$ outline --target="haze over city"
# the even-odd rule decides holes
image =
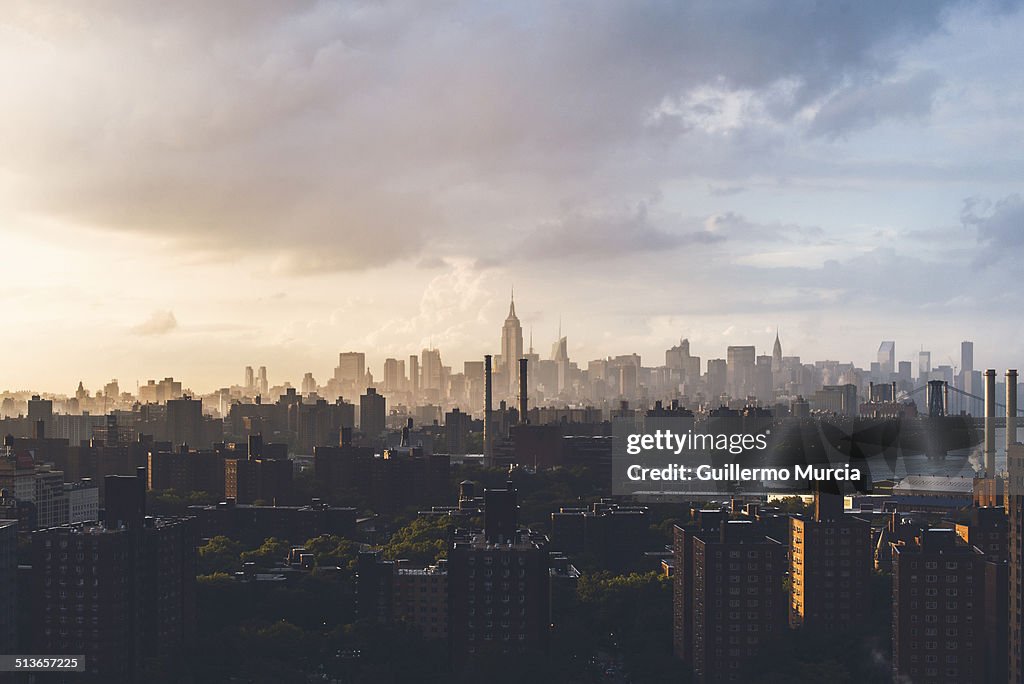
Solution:
[[[1019,307],[1012,285],[1022,241],[1021,35],[1024,17],[1016,3],[814,4],[762,3],[739,10],[714,3],[573,6],[382,3],[175,3],[172,7],[105,3],[108,13],[91,13],[86,3],[15,2],[0,17],[0,86],[15,107],[0,107],[0,231],[4,246],[4,387],[72,393],[80,378],[93,389],[117,376],[124,387],[172,374],[200,392],[239,382],[242,365],[267,365],[273,382],[329,377],[340,350],[362,350],[376,375],[386,357],[402,358],[433,345],[451,364],[493,353],[513,285],[525,335],[545,357],[561,325],[574,361],[638,352],[652,366],[683,336],[704,359],[722,356],[727,345],[753,344],[767,354],[779,326],[788,353],[869,364],[881,339],[895,339],[901,360],[929,348],[936,365],[957,357],[961,339],[977,339],[979,366],[1010,367],[1023,351]]]

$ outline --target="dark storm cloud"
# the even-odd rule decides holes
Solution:
[[[499,238],[501,227],[527,207],[539,222],[570,210],[584,212],[611,193],[626,202],[667,178],[712,167],[729,174],[736,159],[754,159],[771,145],[755,132],[735,136],[733,156],[701,138],[705,133],[689,119],[716,115],[705,102],[662,118],[678,125],[652,125],[652,113],[709,84],[725,92],[745,91],[770,121],[784,125],[807,104],[823,100],[814,129],[825,136],[924,111],[937,82],[924,75],[892,81],[898,53],[908,44],[936,30],[948,3],[936,2],[778,2],[415,3],[232,2],[143,4],[120,2],[18,5],[0,23],[10,52],[0,68],[0,85],[21,103],[0,116],[0,143],[23,210],[97,228],[164,237],[179,247],[252,255],[285,274],[361,269],[430,251],[438,238],[472,252]],[[634,217],[614,229],[600,222],[564,221],[552,227],[549,246],[594,234],[615,249],[658,249],[710,238],[653,227]],[[467,205],[487,221],[457,218]],[[526,197],[517,208],[493,198]]]

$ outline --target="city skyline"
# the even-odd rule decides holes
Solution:
[[[937,365],[965,338],[977,338],[993,367],[1016,366],[1024,347],[1011,284],[1022,239],[1020,97],[1023,15],[1017,5],[951,2],[893,8],[886,3],[733,11],[715,4],[634,8],[599,3],[583,15],[567,7],[263,4],[242,13],[195,4],[91,14],[85,5],[16,4],[0,22],[0,84],[18,106],[0,111],[0,229],[5,249],[6,387],[59,387],[80,376],[93,386],[114,376],[126,384],[172,372],[200,388],[234,383],[239,357],[297,383],[305,372],[324,374],[338,349],[365,349],[376,373],[384,359],[436,346],[455,359],[478,358],[495,348],[493,322],[503,317],[509,285],[516,284],[524,336],[546,350],[562,321],[572,359],[634,350],[649,359],[683,335],[700,351],[771,340],[778,325],[793,352],[824,358],[866,360],[879,339],[896,339],[902,350],[929,348]],[[431,40],[439,25],[447,26],[444,41]]]
[[[364,350],[351,349],[338,353],[339,367],[324,372],[304,371],[301,378],[277,377],[270,381],[267,366],[251,364],[244,366],[241,383],[236,378],[217,387],[192,386],[179,375],[174,385],[198,396],[211,394],[223,388],[236,388],[265,396],[271,388],[292,387],[304,394],[314,393],[339,375],[353,378],[366,376],[370,381],[355,380],[355,386],[359,392],[364,387],[378,387],[386,393],[395,389],[388,384],[414,382],[421,388],[444,389],[431,384],[440,382],[441,366],[449,367],[452,373],[462,375],[464,362],[481,363],[483,357],[460,359],[446,357],[440,347],[428,346],[419,351],[408,350],[419,364],[406,369],[405,356],[380,358]],[[796,359],[803,365],[822,363],[846,366],[867,373],[879,365],[879,377],[899,376],[897,365],[909,363],[913,379],[921,377],[923,359],[928,359],[923,371],[939,377],[943,368],[950,379],[958,378],[964,369],[979,373],[987,364],[974,365],[974,341],[964,340],[957,344],[956,356],[920,349],[902,353],[896,341],[882,340],[876,354],[878,362],[802,355],[785,346],[780,339],[780,329],[775,328],[770,359],[773,372],[780,372],[783,360]],[[499,371],[507,371],[509,367],[501,351],[514,348],[519,352],[516,358],[532,358],[569,364],[579,371],[586,370],[589,362],[621,359],[636,353],[625,349],[606,350],[602,355],[591,358],[567,356],[567,343],[560,324],[558,334],[549,354],[542,352],[546,345],[542,342],[534,346],[532,328],[526,340],[512,340],[517,331],[521,335],[513,294],[510,299],[508,315],[500,332],[500,343],[490,351],[501,364]],[[661,353],[652,357],[640,357],[639,362],[645,368],[675,367],[668,357],[683,350],[688,359],[692,352],[701,377],[711,372],[708,361],[725,362],[728,357],[731,368],[733,351],[742,349],[753,367],[754,357],[768,356],[767,345],[732,345],[710,352],[694,346],[689,337],[681,335],[676,341],[667,341]],[[36,392],[56,396],[71,396],[85,391],[88,396],[112,383],[120,386],[120,391],[135,394],[145,385],[173,379],[177,375],[172,372],[130,382],[110,376],[87,388],[81,378],[74,393],[36,387],[0,388],[1,393]],[[518,363],[512,365],[512,376],[503,376],[509,384],[501,393],[516,397],[518,390]],[[560,393],[568,365],[558,381]],[[341,357],[359,357],[358,362],[341,360]],[[341,369],[346,363],[359,364],[345,370]]]

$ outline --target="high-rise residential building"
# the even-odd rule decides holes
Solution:
[[[727,390],[733,398],[744,398],[755,392],[755,385],[756,350],[754,346],[728,346],[727,351]]]
[[[985,562],[983,553],[975,547],[962,543],[953,529],[923,529],[912,543],[893,545],[893,672],[895,681],[911,681],[917,684],[980,684],[987,681],[984,648],[986,638],[984,614]]]
[[[448,454],[465,454],[467,449],[471,423],[472,421],[470,414],[462,412],[457,406],[449,412],[445,414],[445,431],[447,450]]]
[[[507,397],[517,397],[519,388],[518,361],[523,356],[523,339],[522,328],[515,312],[513,295],[510,301],[509,313],[502,327],[501,340],[501,371],[507,379]]]
[[[879,347],[877,356],[880,378],[884,381],[888,381],[889,377],[896,371],[895,352],[895,341],[882,341]]]
[[[447,571],[445,561],[423,568],[409,567],[408,561],[382,560],[380,551],[364,551],[359,553],[357,564],[357,610],[360,617],[381,623],[400,622],[417,628],[426,639],[447,639],[448,607]]]
[[[9,654],[18,652],[17,617],[17,542],[18,520],[0,520],[0,653]]]
[[[195,399],[186,396],[180,399],[172,399],[167,402],[166,417],[167,415],[166,430],[167,440],[176,446],[184,444],[193,445],[199,445],[205,441],[203,416],[201,399]]]
[[[720,528],[725,519],[724,511],[717,509],[694,511],[693,520],[684,526],[674,525],[673,550],[674,554],[673,583],[673,652],[675,657],[692,666],[694,641],[693,602],[694,594],[693,581],[693,540],[699,536],[714,536],[719,534]]]
[[[739,671],[746,661],[787,629],[787,598],[784,581],[788,568],[785,543],[768,535],[768,527],[759,520],[727,520],[716,529],[711,523],[698,530],[676,527],[676,550],[674,610],[675,653],[691,667],[697,683],[737,681]]]
[[[360,431],[369,439],[378,439],[386,429],[386,401],[383,395],[378,394],[376,388],[370,386],[360,398]]]
[[[42,420],[46,436],[52,434],[53,414],[53,401],[48,399],[43,399],[38,395],[33,395],[29,400],[27,406],[27,414],[30,424],[35,425]]]
[[[870,520],[843,513],[843,494],[818,491],[815,495],[814,511],[812,517],[794,516],[790,519],[790,536],[791,560],[790,625],[795,628],[804,627],[816,633],[840,631],[865,621],[869,604],[868,585],[873,568],[873,549]]]
[[[137,681],[142,659],[180,657],[180,650],[195,629],[196,528],[193,519],[145,517],[144,476],[107,476],[106,481],[106,519],[102,525],[91,523],[59,526],[33,532],[31,553],[33,570],[29,593],[32,607],[31,652],[77,654],[85,655],[86,672],[76,674],[75,680],[88,683]]]
[[[516,491],[511,488],[485,491],[485,531],[466,532],[454,540],[448,553],[449,643],[452,663],[457,672],[477,658],[494,657],[516,658],[517,654],[543,656],[548,650],[550,623],[550,564],[544,538],[517,527]]]
[[[244,389],[248,392],[252,392],[255,388],[255,380],[254,371],[252,366],[246,366],[244,372]]]
[[[1008,620],[1009,624],[1009,683],[1016,684],[1024,684],[1024,554],[1024,491],[1024,446],[1019,443],[1008,447],[1007,453],[1008,476],[1006,482],[1006,499],[1009,528],[1008,549],[1008,598],[1006,602],[1009,612]]]

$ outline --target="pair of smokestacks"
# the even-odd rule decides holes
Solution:
[[[993,368],[985,371],[985,391],[984,400],[985,422],[984,464],[986,477],[995,477],[996,472],[995,461],[996,450],[995,439],[996,395],[996,372]],[[1017,443],[1017,426],[1016,422],[1018,407],[1017,396],[1018,374],[1016,369],[1008,369],[1005,374],[1006,384],[1005,410],[1006,440],[1007,453],[1010,446]]]
[[[493,465],[493,430],[491,424],[491,417],[493,408],[492,387],[492,355],[484,355],[484,382],[485,398],[483,435],[484,451],[484,462],[487,467]],[[519,361],[519,421],[525,424],[527,412],[528,360],[522,357]]]

